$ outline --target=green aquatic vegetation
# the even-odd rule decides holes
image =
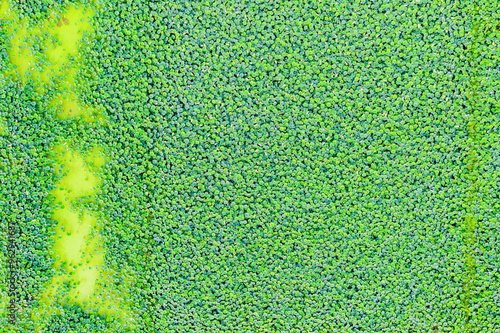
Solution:
[[[248,1],[244,2],[101,0],[81,3],[55,1],[2,3],[0,46],[0,118],[4,127],[0,147],[2,252],[15,259],[2,275],[3,292],[17,306],[7,309],[19,331],[90,332],[206,332],[495,332],[500,329],[498,226],[500,202],[497,190],[500,178],[498,81],[499,11],[497,1]],[[67,143],[63,154],[54,154]]]
[[[469,185],[466,202],[466,215],[464,221],[464,275],[462,299],[466,320],[464,331],[470,332],[481,331],[494,331],[499,326],[496,320],[498,316],[497,283],[500,277],[495,268],[500,263],[497,246],[493,245],[496,238],[494,234],[499,227],[498,220],[499,204],[498,197],[495,193],[498,186],[498,135],[500,120],[498,111],[500,105],[496,91],[500,85],[498,64],[499,56],[498,47],[500,40],[500,27],[497,28],[500,16],[494,3],[486,1],[471,2],[469,9],[471,25],[469,33],[470,42],[466,50],[466,58],[469,69],[466,75],[466,95],[468,118],[468,131],[469,135],[466,178]]]

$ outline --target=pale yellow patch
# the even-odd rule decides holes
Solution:
[[[94,146],[90,151],[86,157],[86,161],[94,171],[101,167],[104,166],[106,159],[105,155],[102,148],[97,146]]]
[[[60,200],[63,204],[66,201],[71,201],[78,197],[95,195],[96,191],[96,187],[99,183],[99,179],[92,174],[92,172],[85,167],[85,160],[80,155],[75,152],[73,152],[65,145],[59,145],[54,148],[54,152],[56,152],[56,158],[60,161],[60,165],[57,171],[60,175],[66,173],[66,174],[60,181],[57,188],[52,193],[56,198],[56,202]]]
[[[0,19],[5,18],[9,16],[9,1],[5,0],[0,0]]]
[[[54,13],[49,17],[48,24],[46,31],[50,34],[55,37],[55,43],[51,43],[45,51],[45,53],[53,64],[61,66],[64,63],[68,61],[68,57],[73,56],[77,56],[79,43],[82,38],[84,33],[92,31],[92,27],[90,24],[91,19],[94,14],[90,9],[86,9],[82,7],[78,9],[74,5],[68,7],[66,12],[62,14],[58,14]]]
[[[5,124],[5,120],[1,118],[0,119],[0,135],[6,133],[7,131],[7,125]]]
[[[79,214],[68,208],[64,208],[55,212],[53,216],[59,223],[56,233],[56,238],[53,250],[56,255],[56,267],[61,266],[65,267],[65,271],[71,276],[71,280],[76,282],[76,286],[71,290],[68,296],[71,300],[81,303],[88,301],[96,291],[96,286],[99,276],[99,271],[102,267],[104,260],[103,254],[96,240],[91,236],[92,228],[95,228],[97,221],[96,217],[90,215],[86,211],[80,219]],[[64,281],[68,280],[66,273],[55,277],[51,283],[53,289]],[[45,296],[50,296],[51,291],[50,288],[46,290]]]
[[[82,106],[80,101],[76,93],[72,90],[68,90],[68,92],[56,94],[50,105],[55,108],[57,114],[60,119],[70,118],[80,116],[87,122],[100,121],[101,123],[105,123],[105,119],[97,108],[86,106]]]
[[[17,74],[18,78],[25,82],[28,73],[35,63],[35,56],[32,50],[31,51],[29,38],[27,36],[27,24],[20,23],[19,26],[10,42],[11,42],[11,47],[8,53],[11,63],[16,67],[12,72]]]
[[[97,192],[97,187],[100,183],[99,179],[95,174],[105,162],[105,157],[100,147],[93,147],[85,157],[69,149],[67,144],[54,146],[53,151],[58,162],[56,167],[58,175],[62,176],[52,194],[63,206],[54,211],[52,218],[58,222],[54,239],[54,245],[51,250],[56,260],[55,265],[56,273],[42,294],[41,299],[45,305],[33,315],[33,320],[41,320],[45,316],[57,313],[50,309],[52,303],[76,302],[103,315],[111,315],[133,325],[125,290],[130,286],[131,278],[125,278],[124,283],[119,289],[112,285],[114,271],[104,266],[104,249],[100,236],[100,228],[99,217],[96,212],[74,209],[70,207],[71,202],[84,196],[92,202]],[[66,281],[73,287],[67,292],[63,294],[63,285]]]

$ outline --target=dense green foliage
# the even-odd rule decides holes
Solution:
[[[87,104],[102,108],[106,123],[59,119],[48,105],[51,95],[38,95],[29,81],[25,86],[7,76],[0,76],[0,117],[7,127],[0,137],[1,251],[15,258],[15,269],[1,270],[4,282],[15,277],[14,288],[7,293],[15,299],[15,326],[27,332],[33,327],[28,309],[35,309],[42,285],[51,278],[50,236],[53,229],[49,192],[57,181],[50,150],[58,141],[71,140],[79,152],[99,144],[109,157],[103,169],[103,183],[93,206],[106,216],[102,231],[106,250],[106,264],[119,272],[131,272],[134,277],[130,302],[138,318],[137,332],[442,332],[496,332],[500,330],[500,255],[498,249],[500,202],[499,83],[499,13],[495,1],[417,1],[176,1],[110,1],[103,2],[94,19],[95,31],[79,51],[86,57],[80,73],[80,95]],[[48,332],[112,332],[111,320],[77,305],[60,304],[64,314],[51,317]],[[32,1],[18,6],[26,16],[41,17],[47,5]],[[8,65],[6,34],[0,40],[0,69]],[[473,265],[465,262],[468,254],[475,258]],[[469,230],[466,224],[472,219],[478,223]],[[113,285],[125,283],[116,276]]]
[[[470,32],[472,36],[471,41],[468,45],[468,64],[466,73],[471,84],[467,92],[472,92],[473,96],[469,98],[470,117],[469,126],[469,136],[475,151],[475,168],[477,172],[472,172],[476,194],[474,206],[470,207],[477,222],[474,238],[473,254],[475,259],[474,271],[474,278],[471,287],[470,305],[471,317],[468,329],[472,331],[493,332],[500,330],[500,270],[500,252],[498,248],[498,237],[500,229],[500,203],[498,190],[500,186],[500,130],[500,68],[499,64],[500,56],[500,11],[496,2],[480,1],[475,8],[470,9],[472,20]]]
[[[6,121],[7,128],[2,135],[0,149],[1,166],[0,175],[2,233],[2,252],[11,256],[15,253],[15,270],[8,272],[8,279],[14,281],[15,288],[10,296],[15,298],[15,304],[31,303],[29,295],[36,295],[43,282],[49,279],[51,260],[47,255],[47,243],[46,238],[51,230],[50,211],[50,204],[44,199],[53,182],[53,170],[46,156],[48,148],[60,132],[66,131],[63,126],[57,126],[52,116],[46,115],[37,100],[30,86],[19,88],[18,84],[2,77],[1,82],[2,88],[0,100],[2,116]]]

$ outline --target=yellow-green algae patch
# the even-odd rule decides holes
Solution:
[[[0,18],[4,18],[2,17],[7,16],[7,14],[9,10],[9,2],[6,0],[1,0],[0,3]]]
[[[1,118],[0,119],[0,135],[5,134],[7,130],[7,125],[6,127],[5,120]]]
[[[128,316],[128,306],[124,297],[124,290],[118,290],[111,285],[115,271],[104,266],[104,248],[100,237],[101,218],[97,212],[73,207],[72,202],[83,197],[87,197],[87,202],[93,202],[100,183],[99,177],[95,174],[105,162],[105,158],[100,147],[93,147],[85,157],[70,149],[66,143],[55,146],[53,150],[57,162],[56,169],[60,178],[56,188],[51,192],[59,206],[53,213],[52,218],[58,222],[55,232],[53,245],[51,252],[55,258],[55,275],[49,283],[40,298],[44,305],[34,315],[34,319],[41,324],[38,328],[43,327],[42,320],[48,315],[57,314],[57,310],[51,310],[53,303],[62,304],[70,302],[78,303],[96,311],[97,313],[114,317],[132,325],[132,318]],[[124,277],[124,288],[131,282],[130,278]]]
[[[99,277],[99,269],[101,269],[104,261],[102,251],[99,251],[100,245],[92,234],[92,230],[96,227],[97,223],[96,217],[91,215],[87,212],[81,212],[73,211],[68,208],[63,208],[55,212],[53,216],[59,223],[56,233],[55,242],[52,250],[56,255],[56,267],[60,267],[65,270],[64,274],[55,276],[45,294],[45,296],[49,296],[54,291],[49,288],[53,289],[68,279],[67,275],[71,276],[71,280],[77,281],[77,285],[69,292],[69,298],[77,302],[82,303],[90,300],[96,288],[96,283]]]
[[[55,98],[51,101],[51,106],[55,108],[57,114],[60,119],[70,118],[80,116],[87,122],[100,121],[104,124],[105,120],[101,115],[100,111],[96,108],[91,107],[82,105],[76,93],[70,90],[66,93],[59,92],[55,94]]]
[[[93,170],[94,169],[99,168],[105,164],[105,156],[103,151],[101,147],[95,146],[90,150],[89,154],[86,159],[87,162]]]
[[[80,62],[78,50],[85,33],[90,33],[92,30],[91,19],[94,14],[92,9],[74,4],[67,7],[64,13],[54,10],[49,14],[47,19],[35,26],[27,19],[20,19],[9,6],[8,1],[3,1],[0,13],[0,18],[6,21],[3,28],[10,37],[8,54],[10,61],[10,68],[6,73],[25,84],[29,79],[33,81],[37,90],[41,94],[46,94],[51,88],[56,93],[51,105],[58,108],[58,116],[62,119],[82,115],[86,121],[97,121],[99,111],[81,104],[77,95],[77,76]]]
[[[100,232],[103,216],[90,209],[81,208],[76,202],[93,203],[100,184],[98,175],[100,167],[104,165],[105,158],[101,148],[95,147],[84,156],[69,148],[66,143],[60,143],[53,150],[57,173],[60,178],[56,188],[51,192],[57,206],[52,215],[52,219],[58,222],[54,231],[51,252],[55,260],[53,268],[54,276],[38,298],[41,302],[31,315],[36,325],[37,331],[43,331],[51,316],[61,311],[60,305],[75,303],[100,314],[121,319],[131,330],[135,326],[126,291],[131,284],[133,277],[129,275],[116,276],[116,272],[111,268],[104,268],[104,246],[101,240]],[[78,50],[84,34],[92,31],[91,20],[94,13],[90,8],[79,5],[69,5],[63,10],[53,10],[46,19],[35,24],[27,19],[21,19],[11,7],[8,1],[2,0],[0,6],[0,18],[2,22],[2,29],[10,36],[8,53],[10,61],[9,69],[3,73],[22,83],[32,82],[40,95],[53,96],[49,102],[50,109],[55,110],[60,119],[81,116],[86,122],[95,121],[105,124],[99,109],[82,104],[78,96],[79,84],[78,80],[80,60]],[[116,280],[120,280],[121,287],[113,287]],[[115,321],[111,328],[117,327],[119,321]],[[0,124],[0,133],[4,130]],[[0,301],[0,312],[3,305]]]
[[[60,201],[64,203],[66,201],[71,201],[78,197],[95,195],[96,191],[96,188],[99,183],[99,179],[89,170],[85,166],[85,160],[78,154],[70,150],[67,145],[62,144],[54,147],[53,151],[56,153],[56,159],[61,162],[59,166],[56,170],[59,176],[64,175],[58,184],[58,188],[53,191],[56,201]],[[103,160],[99,158],[99,163],[103,163]]]

